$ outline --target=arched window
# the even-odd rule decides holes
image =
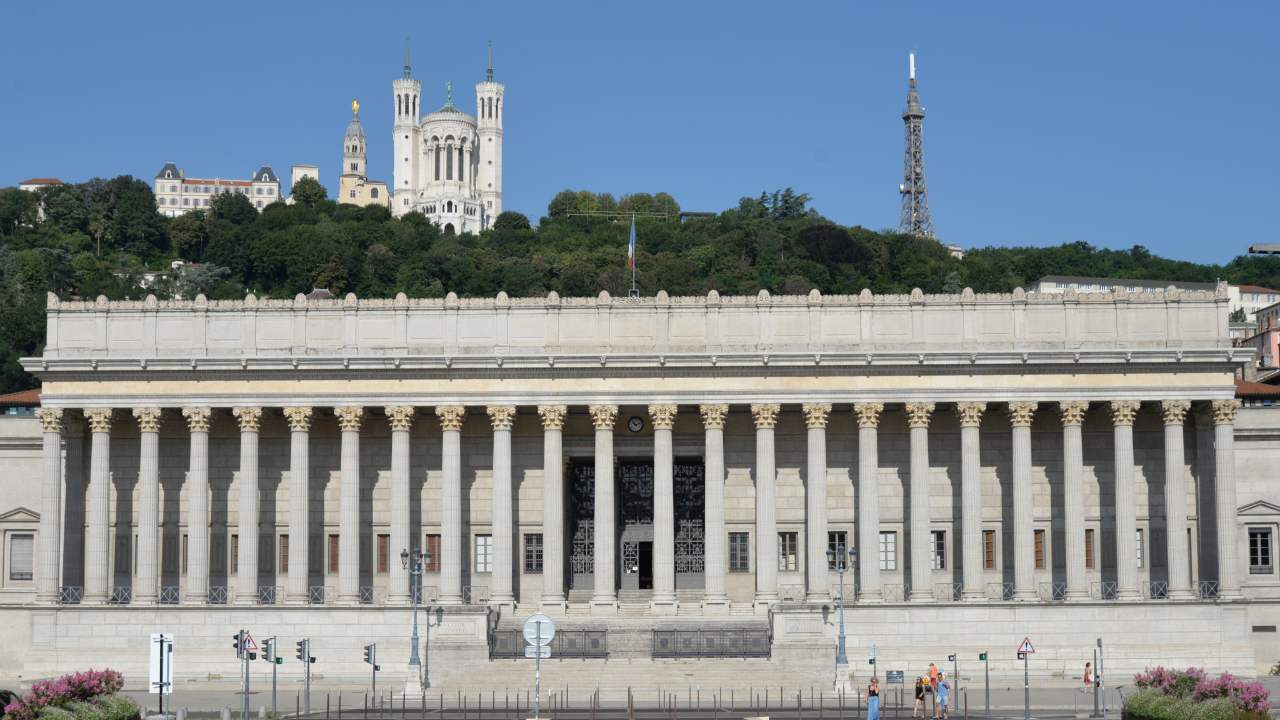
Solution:
[[[453,180],[453,156],[452,147],[447,147],[446,168],[446,180]]]
[[[372,188],[370,192],[370,197],[376,200],[379,196],[379,192],[377,188]]]
[[[397,116],[403,115],[402,106],[402,96],[398,94],[396,95],[397,103]]]
[[[413,117],[416,118],[418,117],[418,96],[415,94],[413,97]]]
[[[462,147],[458,147],[458,180],[463,182],[464,178],[463,175],[464,151]]]
[[[440,162],[440,148],[439,144],[435,144],[433,153],[434,161],[434,180],[439,182],[441,173]]]
[[[446,212],[448,213],[452,213],[453,209],[452,202],[448,201],[446,205]]]

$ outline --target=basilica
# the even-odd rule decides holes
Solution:
[[[485,81],[476,84],[476,116],[457,108],[452,99],[452,83],[446,83],[446,102],[438,109],[423,115],[419,111],[422,92],[422,81],[411,78],[407,52],[404,76],[392,82],[397,111],[393,130],[394,164],[391,209],[396,218],[412,211],[422,213],[438,225],[446,235],[480,231],[489,228],[502,208],[502,121],[504,86],[494,82],[491,56]]]

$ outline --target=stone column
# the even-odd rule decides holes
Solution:
[[[235,600],[236,604],[256,604],[258,600],[258,551],[259,503],[258,479],[259,473],[259,432],[262,410],[258,407],[237,407],[232,410],[234,416],[238,419],[240,428],[240,451],[238,533],[239,540],[237,586]]]
[[[187,420],[190,432],[189,465],[187,484],[188,515],[187,522],[187,562],[186,585],[183,597],[184,604],[203,605],[208,601],[209,580],[210,492],[208,477],[209,459],[209,434],[212,410],[204,407],[189,407],[182,410],[182,414]]]
[[[592,599],[592,612],[602,614],[616,613],[617,604],[616,565],[617,560],[614,479],[613,430],[617,414],[617,405],[593,405],[588,407],[595,427],[594,466],[595,479],[594,490],[594,550],[593,565],[594,591]]]
[[[287,572],[287,603],[292,604],[306,604],[310,603],[309,542],[310,498],[309,493],[309,428],[313,418],[313,407],[285,407],[283,412],[290,426],[290,480],[288,526],[289,530],[289,562]]]
[[[961,524],[962,532],[962,575],[963,585],[962,598],[968,601],[985,600],[984,565],[984,550],[982,540],[982,505],[980,427],[982,416],[986,409],[986,402],[960,402],[956,407],[961,427],[961,470],[962,492]]]
[[[705,614],[728,614],[729,608],[726,585],[727,561],[727,539],[725,523],[725,509],[724,486],[726,482],[723,437],[723,428],[729,405],[702,405],[700,409],[705,431],[705,457],[704,461],[706,533],[704,539],[705,567],[705,584],[703,608]]]
[[[334,407],[334,413],[341,431],[339,520],[339,560],[338,603],[343,604],[358,604],[360,600],[360,458],[359,452],[360,436],[360,426],[365,415],[365,408],[357,406]]]
[[[461,506],[461,470],[460,431],[466,415],[466,408],[462,406],[443,406],[435,408],[442,428],[442,467],[440,597],[440,604],[461,604],[463,600],[462,591],[462,568],[464,553],[464,542]]]
[[[1219,596],[1223,598],[1240,598],[1242,594],[1239,580],[1240,564],[1238,548],[1239,538],[1234,448],[1234,418],[1241,404],[1238,400],[1217,400],[1212,402],[1214,425],[1215,469],[1215,494],[1217,514]]]
[[[756,404],[751,407],[756,426],[756,476],[755,480],[756,540],[756,580],[755,603],[759,606],[775,603],[779,599],[777,578],[778,564],[778,539],[776,525],[775,425],[780,406],[776,404]]]
[[[395,604],[409,604],[412,600],[411,593],[412,577],[407,570],[397,564],[399,551],[411,551],[420,544],[420,540],[410,538],[410,431],[416,416],[416,409],[412,406],[390,406],[383,409],[391,427],[391,487],[389,567],[390,575],[389,600]]]
[[[802,406],[807,426],[807,482],[806,489],[807,587],[806,600],[812,602],[827,602],[831,599],[827,552],[828,547],[827,530],[827,464],[826,427],[831,408],[831,403],[810,403]]]
[[[648,409],[651,416],[654,429],[654,590],[652,597],[651,608],[654,613],[674,614],[677,606],[675,587],[675,567],[674,470],[672,429],[677,411],[677,405],[650,405]]]
[[[109,520],[111,488],[110,449],[110,434],[114,411],[110,408],[88,408],[83,411],[92,432],[90,483],[88,498],[86,547],[87,551],[84,596],[83,601],[87,604],[104,604],[108,596],[109,551],[110,547]]]
[[[64,415],[65,435],[65,489],[62,564],[62,585],[73,586],[83,586],[84,568],[84,528],[85,522],[84,489],[84,444],[86,424],[83,417],[75,411],[69,411]]]
[[[562,434],[563,423],[567,410],[565,405],[537,407],[544,426],[543,559],[543,587],[541,603],[544,610],[564,612],[566,602],[564,569],[565,565],[564,538],[564,504]]]
[[[1189,574],[1189,561],[1187,537],[1187,511],[1185,477],[1186,473],[1183,433],[1186,414],[1190,407],[1190,402],[1175,400],[1161,403],[1165,427],[1165,492],[1167,553],[1168,561],[1168,598],[1185,600],[1192,598]]]
[[[1111,401],[1110,406],[1114,427],[1114,493],[1116,528],[1117,578],[1117,598],[1135,600],[1141,598],[1138,585],[1136,534],[1136,496],[1134,476],[1133,425],[1140,403],[1136,401]]]
[[[1034,413],[1038,406],[1036,402],[1009,402],[1007,410],[1012,428],[1012,479],[1014,555],[1014,600],[1031,601],[1038,599],[1035,578],[1033,489],[1031,446],[1031,425]]]
[[[37,604],[53,604],[58,601],[61,582],[61,565],[59,557],[61,548],[62,490],[62,442],[63,410],[59,408],[40,408],[35,412],[43,427],[42,478],[39,535],[39,560],[37,570]]]
[[[513,589],[513,541],[514,527],[512,513],[511,433],[516,410],[515,406],[488,406],[487,413],[491,419],[493,430],[493,448],[492,471],[493,481],[492,514],[493,566],[491,585],[491,604],[515,605]],[[406,463],[406,496],[407,492],[407,467]]]
[[[909,429],[910,459],[910,511],[911,583],[910,600],[920,602],[930,602],[934,601],[930,552],[931,536],[930,475],[928,444],[928,425],[935,407],[934,403],[912,403],[906,405]]]
[[[1065,529],[1066,595],[1069,600],[1082,600],[1090,597],[1086,569],[1083,470],[1082,425],[1089,403],[1084,401],[1068,401],[1058,404],[1064,435],[1063,439],[1064,457],[1064,521]],[[1098,558],[1098,544],[1093,549]]]
[[[883,408],[883,403],[860,403],[853,406],[859,424],[859,458],[857,508],[858,515],[857,522],[859,553],[859,588],[857,596],[859,602],[878,603],[883,601],[879,556],[880,522],[879,507],[878,424]]]
[[[160,408],[136,408],[132,411],[140,428],[139,494],[137,566],[133,601],[143,604],[157,604],[159,599],[159,543],[158,530],[160,522],[159,473],[159,434],[162,412]]]

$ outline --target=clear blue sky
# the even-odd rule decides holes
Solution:
[[[614,193],[669,191],[687,211],[720,211],[764,190],[791,187],[810,194],[820,212],[839,223],[877,228],[898,226],[908,51],[916,50],[931,205],[939,238],[965,246],[1055,244],[1079,240],[1119,249],[1141,244],[1162,255],[1201,262],[1225,262],[1255,241],[1280,241],[1276,231],[1277,61],[1274,36],[1280,5],[1272,3],[711,3],[304,3],[5,3],[0,110],[0,187],[43,175],[70,181],[128,173],[149,180],[170,160],[195,177],[246,177],[265,163],[287,178],[291,164],[315,164],[333,192],[351,99],[358,98],[370,145],[369,176],[390,181],[391,81],[402,74],[405,35],[412,36],[412,74],[424,82],[425,109],[444,102],[444,82],[453,80],[457,104],[474,113],[473,83],[484,79],[486,40],[494,40],[495,79],[506,84],[504,204],[537,220],[554,194],[565,187]]]

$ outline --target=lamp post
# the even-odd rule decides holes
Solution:
[[[844,544],[839,544],[833,549],[828,547],[827,554],[830,563],[838,573],[840,578],[840,605],[837,665],[848,664],[846,653],[846,639],[843,614],[844,608],[844,593],[843,576],[848,569],[848,564],[845,560],[845,548]],[[856,556],[857,549],[849,549],[849,556]]]
[[[421,592],[420,577],[423,571],[424,561],[429,564],[432,554],[428,551],[424,553],[416,546],[411,553],[403,549],[401,555],[402,567],[414,577],[413,591],[414,617],[411,652],[409,666],[422,666],[419,656],[418,611],[419,600]]]

